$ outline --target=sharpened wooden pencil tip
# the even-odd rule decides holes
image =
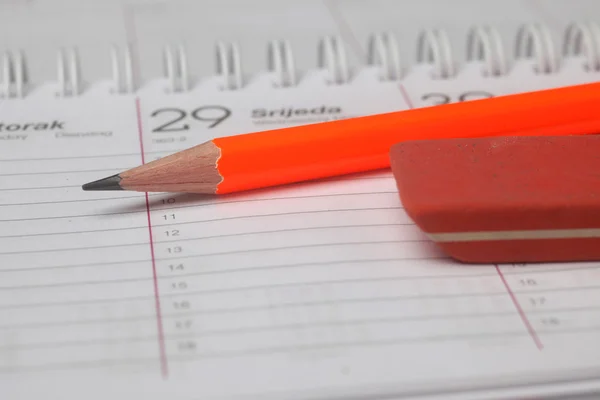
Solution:
[[[121,177],[117,174],[112,176],[101,179],[84,184],[81,188],[85,191],[95,191],[116,190],[124,190],[120,185]]]
[[[217,187],[223,178],[217,168],[217,161],[221,154],[218,147],[210,141],[195,146],[121,172],[119,175],[120,181],[116,183],[124,190],[142,192],[169,192],[215,194]]]

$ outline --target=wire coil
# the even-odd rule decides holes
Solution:
[[[416,62],[420,64],[423,63],[429,63],[433,65],[432,79],[447,79],[455,76],[456,71],[453,59],[452,48],[447,34],[444,30],[434,29],[422,31],[418,38],[417,45],[417,53]]]
[[[167,92],[171,93],[188,91],[189,87],[189,79],[187,61],[187,53],[182,44],[175,46],[174,50],[172,46],[166,46],[163,55],[163,68],[165,76],[167,79],[168,85]]]
[[[241,59],[239,47],[236,43],[227,43],[219,42],[216,46],[216,73],[223,81],[221,88],[223,90],[240,90],[243,86]]]
[[[494,28],[487,26],[474,26],[469,32],[467,38],[467,62],[471,62],[476,59],[483,62],[483,67],[482,74],[485,76],[504,76],[508,71],[508,64],[501,38],[498,32]]]
[[[586,23],[574,23],[567,27],[565,31],[563,47],[563,56],[568,57],[576,57],[582,55],[585,59],[582,67],[587,71],[592,71],[596,72],[600,71],[600,27],[597,23],[588,22]]]
[[[11,98],[23,98],[25,94],[26,86],[28,82],[28,74],[24,55],[22,51],[18,51],[14,57],[12,52],[6,51],[2,56],[2,62],[0,66],[1,70],[0,77],[1,96],[6,99]]]
[[[565,27],[559,47],[547,27],[542,24],[533,23],[521,25],[515,35],[513,48],[514,59],[511,65],[502,39],[495,28],[487,25],[471,26],[466,37],[466,53],[463,62],[481,64],[481,76],[488,78],[507,76],[518,63],[529,62],[534,74],[550,75],[560,73],[563,63],[568,59],[579,60],[582,70],[588,73],[600,73],[600,25],[594,22],[574,22]],[[429,69],[431,78],[435,80],[448,80],[456,78],[461,71],[459,60],[452,47],[447,32],[442,29],[427,29],[420,32],[417,38],[415,62],[411,65],[402,60],[399,42],[393,33],[387,31],[374,33],[367,38],[365,65],[376,70],[380,82],[394,82],[410,78],[412,67],[425,66]],[[338,36],[324,36],[317,43],[317,69],[323,73],[325,85],[346,85],[352,83],[353,75],[344,41]],[[272,87],[278,89],[295,87],[302,84],[291,44],[287,39],[268,41],[266,48],[266,67]],[[246,84],[242,68],[241,50],[236,42],[216,42],[214,56],[215,70],[219,91],[242,91]],[[22,51],[4,51],[0,61],[0,97],[8,99],[25,97],[31,84],[27,70],[26,58]],[[171,94],[184,93],[194,90],[188,63],[188,52],[182,44],[165,46],[162,57],[166,92]],[[132,48],[128,45],[120,49],[114,45],[109,49],[110,65],[110,92],[115,95],[135,93],[142,85],[137,81],[133,65]],[[78,51],[73,47],[58,49],[56,61],[57,97],[71,97],[80,95],[84,90]]]
[[[402,65],[399,51],[399,47],[394,35],[388,32],[374,34],[369,38],[368,47],[367,64],[379,67],[380,71],[379,78],[383,81],[394,81],[402,79]]]
[[[339,85],[348,83],[350,79],[350,73],[345,46],[341,38],[332,36],[326,36],[320,40],[318,47],[318,68],[326,70],[327,74],[326,83]]]
[[[110,54],[112,74],[112,93],[125,94],[132,94],[135,90],[135,83],[131,50],[128,45],[124,50],[122,56],[119,56],[119,51],[116,45],[112,45]]]
[[[521,27],[517,34],[515,48],[515,60],[535,58],[535,62],[533,68],[536,73],[547,74],[552,74],[559,71],[560,64],[555,46],[548,29],[544,26],[540,24],[528,24]]]
[[[267,59],[268,71],[275,73],[275,81],[273,85],[275,87],[290,87],[296,85],[296,72],[294,58],[290,43],[286,40],[274,40],[269,42],[267,53]]]
[[[57,72],[58,90],[57,95],[60,97],[67,97],[78,96],[81,92],[81,79],[79,55],[78,54],[77,49],[72,47],[68,49],[60,49],[57,54]]]

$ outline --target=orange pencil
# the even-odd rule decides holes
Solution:
[[[221,137],[109,177],[83,185],[83,190],[127,190],[149,192],[185,192],[215,194],[223,194],[352,173],[386,168],[390,166],[389,153],[391,146],[402,141],[418,139],[470,138],[506,135],[563,135],[600,133],[600,82],[502,96],[486,99],[421,108],[335,121]]]

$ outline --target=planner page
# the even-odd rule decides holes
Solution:
[[[404,211],[389,169],[217,197],[174,193],[84,192],[80,185],[153,160],[216,137],[476,99],[599,80],[599,72],[588,68],[598,49],[580,48],[578,54],[560,58],[566,23],[592,19],[599,7],[594,0],[483,2],[476,0],[455,2],[363,1],[245,1],[213,2],[142,0],[93,2],[80,0],[11,1],[0,3],[0,49],[24,49],[30,78],[23,98],[5,96],[8,87],[14,96],[19,86],[2,76],[0,107],[0,399],[91,399],[354,399],[393,398],[428,400],[583,398],[600,392],[600,349],[596,343],[600,326],[600,262],[523,265],[461,265],[446,257],[418,229]],[[485,73],[503,58],[497,53],[473,51],[469,63],[466,39],[478,23],[496,27],[505,45],[506,66],[497,76]],[[448,57],[415,62],[419,31],[446,28],[453,47]],[[557,52],[539,44],[541,32],[529,24],[533,53],[515,58],[515,32],[519,25],[540,21],[549,27]],[[215,77],[216,41],[241,44],[241,67]],[[369,41],[385,30],[396,35],[402,69],[381,46],[378,61],[369,58]],[[66,74],[61,82],[56,57],[59,47],[76,45],[80,52],[82,74]],[[285,63],[268,70],[281,55],[268,57],[268,40],[290,39],[296,70]],[[115,60],[109,57],[110,44],[131,44],[131,75],[127,73],[122,51]],[[179,43],[184,46],[188,73],[177,68]],[[136,93],[117,93],[117,82],[125,89],[130,76]],[[444,44],[430,35],[429,50],[443,50]],[[79,92],[73,93],[73,76],[81,78]],[[173,50],[170,68],[163,46]],[[120,61],[120,76],[114,74],[114,60]],[[480,44],[491,38],[478,31]]]
[[[420,94],[410,82],[378,82],[368,68],[353,85],[325,85],[328,71],[315,71],[298,87],[274,89],[267,73],[244,91],[221,91],[218,77],[189,92],[166,94],[170,82],[160,79],[134,95],[111,95],[102,84],[79,96],[56,97],[54,86],[45,87],[24,99],[6,99],[0,107],[0,385],[4,399],[90,399],[123,398],[165,399],[248,398],[374,398],[389,397],[431,399],[507,398],[562,393],[573,395],[599,388],[600,351],[596,344],[600,322],[600,263],[533,265],[460,265],[445,257],[414,225],[403,210],[391,174],[386,170],[217,197],[167,193],[83,192],[80,185],[220,136],[411,108]]]

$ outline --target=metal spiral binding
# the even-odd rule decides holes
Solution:
[[[80,66],[78,52],[74,47],[69,49],[60,49],[57,54],[57,72],[59,88],[57,95],[61,97],[78,96],[81,92],[81,86]]]
[[[267,50],[267,59],[268,71],[275,73],[276,80],[273,86],[276,87],[288,87],[296,85],[296,72],[293,54],[290,43],[286,40],[273,40],[269,42]]]
[[[578,58],[582,60],[582,70],[589,72],[600,72],[600,25],[593,22],[573,22],[563,31],[561,52],[557,50],[556,44],[547,27],[541,24],[524,24],[517,30],[513,49],[516,63],[522,60],[530,60],[535,74],[553,74],[560,73],[562,58]],[[466,63],[479,62],[482,67],[481,75],[489,77],[500,77],[508,74],[511,68],[500,35],[492,26],[477,25],[470,28],[467,35]],[[431,77],[438,80],[453,79],[458,71],[450,41],[446,32],[440,29],[428,29],[421,32],[417,40],[416,63],[432,65]],[[406,78],[397,40],[391,32],[377,32],[368,37],[366,64],[378,69],[378,80],[385,82],[399,81]],[[351,72],[344,43],[339,36],[325,36],[318,43],[318,53],[317,68],[324,70],[327,85],[345,85],[352,81]],[[4,99],[25,98],[30,83],[25,56],[21,51],[15,52],[6,51],[0,55],[0,97]],[[267,43],[267,67],[273,78],[272,86],[276,88],[296,87],[300,82],[291,45],[288,40],[272,40]],[[230,91],[242,90],[244,86],[240,48],[236,43],[218,42],[215,47],[216,74],[221,82],[220,89]],[[76,48],[62,48],[57,53],[57,97],[72,97],[80,95],[84,90],[80,69],[79,55]],[[121,50],[113,45],[110,49],[111,89],[112,94],[133,94],[138,88],[133,63],[132,49],[127,45]],[[167,82],[167,93],[187,92],[191,90],[187,52],[183,45],[166,46],[163,53],[164,75]]]
[[[560,68],[560,64],[554,44],[554,42],[548,30],[544,25],[538,24],[526,24],[519,29],[517,34],[515,48],[515,59],[518,60],[525,58],[535,58],[534,72],[544,74],[552,74],[558,72]]]
[[[17,51],[15,58],[10,51],[5,51],[2,57],[1,70],[2,68],[1,76],[2,98],[23,98],[25,94],[25,87],[28,82],[28,76],[25,59],[24,55],[22,51]]]
[[[600,71],[600,28],[597,23],[590,22],[585,23],[571,23],[565,31],[563,45],[563,55],[567,57],[572,56],[578,56],[583,53],[585,60],[583,64],[584,71]]]
[[[402,79],[402,65],[399,52],[399,47],[394,35],[388,32],[381,33],[377,33],[370,36],[368,43],[367,64],[378,66],[381,71],[379,79],[383,81],[394,81]]]
[[[227,43],[219,42],[216,46],[216,73],[224,79],[224,85],[220,88],[223,90],[240,90],[243,86],[243,82],[240,51],[237,43]]]
[[[422,31],[418,38],[417,45],[417,63],[430,63],[434,65],[434,69],[432,75],[433,79],[448,79],[454,77],[456,73],[455,65],[452,54],[452,48],[447,34],[444,30],[434,29]]]
[[[318,67],[327,70],[327,84],[332,84],[339,85],[349,83],[350,79],[350,72],[347,59],[346,51],[341,38],[334,36],[326,36],[319,41],[318,48]]]
[[[466,58],[468,63],[476,59],[483,62],[483,67],[482,74],[485,76],[504,76],[508,71],[508,65],[501,38],[498,32],[494,28],[487,26],[474,26],[469,31],[467,38],[467,53]]]
[[[131,50],[129,46],[124,49],[122,57],[123,61],[121,67],[119,52],[117,46],[113,45],[110,53],[111,59],[112,79],[113,85],[112,92],[119,94],[132,94],[135,90],[135,84],[132,59]]]

